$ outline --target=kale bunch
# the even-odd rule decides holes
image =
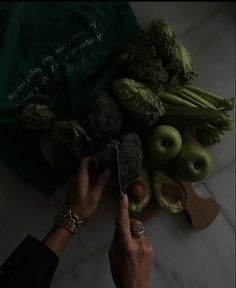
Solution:
[[[189,53],[183,45],[177,39],[173,29],[170,24],[160,17],[149,24],[148,31],[141,30],[130,43],[123,44],[122,53],[113,59],[112,64],[118,64],[126,62],[130,71],[130,77],[145,84],[157,94],[159,90],[163,90],[168,85],[172,78],[176,75],[179,83],[181,84],[185,84],[194,79],[196,75],[195,68]]]
[[[126,48],[124,48],[121,54],[113,60],[112,64],[119,64],[123,62],[126,62],[129,73],[133,79],[141,82],[145,84],[149,87],[157,90],[161,87],[168,82],[168,72],[163,65],[161,58],[158,56],[156,48],[150,40],[146,32],[142,29],[135,37],[131,43],[127,43]]]

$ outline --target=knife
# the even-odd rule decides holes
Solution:
[[[124,195],[122,187],[121,178],[120,169],[119,154],[119,148],[118,146],[119,144],[117,140],[115,140],[116,150],[117,166],[118,179],[119,187],[120,196],[123,196]]]

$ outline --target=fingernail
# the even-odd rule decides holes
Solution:
[[[120,198],[121,200],[125,197],[125,193],[121,192],[120,194]]]
[[[120,196],[122,202],[127,202],[128,200],[127,194],[122,192]]]

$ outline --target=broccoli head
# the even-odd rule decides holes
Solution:
[[[143,153],[141,147],[141,142],[138,135],[135,133],[131,133],[129,134],[123,135],[118,143],[119,159],[121,178],[121,182],[123,187],[130,182],[138,177],[142,168]],[[112,181],[117,183],[117,162],[116,145],[116,141],[111,140],[106,146],[103,150],[99,151],[93,158],[92,165],[93,172],[96,176],[106,169],[111,169],[112,173]]]
[[[100,91],[95,94],[92,100],[90,105],[88,114],[86,115],[84,120],[82,124],[89,136],[94,140],[98,142],[106,142],[106,141],[116,137],[120,132],[122,128],[123,123],[123,119],[122,114],[120,110],[119,104],[106,92]]]
[[[121,181],[122,185],[125,185],[137,178],[141,172],[142,166],[143,155],[141,147],[141,142],[139,136],[135,133],[131,133],[122,136],[118,147],[119,151],[119,158],[121,177]]]

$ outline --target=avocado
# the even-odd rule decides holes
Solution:
[[[137,178],[126,186],[125,191],[127,193],[129,200],[129,211],[132,213],[140,213],[149,203],[151,199],[152,195],[152,191],[151,178],[149,172],[147,168],[143,167],[140,174],[138,178]]]
[[[161,207],[165,208],[167,210],[172,213],[178,213],[182,211],[184,209],[186,200],[186,195],[184,189],[184,187],[173,178],[165,173],[159,170],[157,170],[152,172],[152,186],[154,195]]]

